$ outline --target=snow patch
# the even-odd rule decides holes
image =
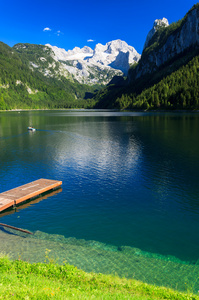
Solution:
[[[29,94],[35,94],[39,91],[37,90],[32,90],[30,87],[26,86],[26,88]]]
[[[36,64],[32,62],[29,63],[35,68],[39,68],[40,67]]]

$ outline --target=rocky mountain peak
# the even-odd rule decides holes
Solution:
[[[124,41],[117,39],[119,40],[114,40],[110,42],[109,41],[106,45],[107,49],[107,53],[111,53],[117,51],[124,51],[122,52],[128,51],[130,46]]]
[[[107,67],[109,66],[113,68],[121,70],[122,72],[126,74],[130,66],[130,64],[132,64],[136,62],[140,59],[140,54],[136,51],[134,47],[130,46],[124,41],[117,39],[119,40],[114,40],[105,44],[106,45],[98,44],[97,44],[94,50],[93,55],[93,56],[88,59],[88,63],[94,64],[98,63]]]
[[[195,51],[198,51],[199,47],[199,30],[198,32],[199,24],[199,4],[196,4],[185,16],[182,20],[180,20],[176,23],[171,24],[169,30],[165,29],[157,38],[158,42],[157,43],[154,39],[152,47],[149,47],[143,51],[142,57],[136,69],[135,75],[134,79],[137,79],[147,74],[151,74],[155,72],[162,66],[170,61],[178,60],[179,56],[189,52],[190,54]],[[168,26],[168,24],[165,20],[164,22],[156,22],[157,26],[153,29],[155,30],[159,25]],[[150,34],[148,38],[144,46],[147,47],[147,41],[150,41]]]
[[[156,19],[154,22],[153,27],[149,32],[146,39],[144,46],[144,49],[148,46],[149,42],[157,30],[162,27],[168,27],[169,25],[169,23],[167,19],[165,18],[161,19]]]
[[[71,50],[66,51],[65,49],[59,48],[55,46],[52,46],[49,44],[44,45],[48,47],[53,51],[55,60],[60,61],[66,61],[70,60],[83,59],[88,56],[92,56],[93,55],[93,51],[90,47],[86,46],[85,46],[82,48],[76,47]]]
[[[82,83],[87,83],[91,84],[95,83],[100,82],[104,84],[108,83],[114,75],[122,75],[123,73],[126,75],[129,69],[130,65],[136,62],[141,58],[140,54],[136,51],[134,47],[130,46],[124,41],[119,40],[114,40],[103,45],[99,42],[95,47],[93,51],[89,46],[85,46],[82,48],[76,47],[72,50],[67,51],[63,49],[47,44],[46,46],[52,50],[52,55],[55,60],[62,63],[62,68],[66,70],[73,75],[75,79]]]
[[[93,54],[93,50],[89,47],[88,46],[85,46],[82,48],[82,52],[85,53],[89,53]]]
[[[161,27],[165,27],[169,26],[169,24],[168,19],[164,18],[162,19],[156,19],[154,22],[153,28]]]

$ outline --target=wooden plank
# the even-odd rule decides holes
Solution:
[[[4,197],[0,197],[0,212],[14,205],[14,201],[10,199],[8,199]]]
[[[16,188],[7,191],[0,194],[0,212],[14,205],[15,204],[19,204],[25,201],[38,196],[46,192],[56,188],[62,185],[62,181],[53,180],[45,179],[40,179],[35,181],[34,181]]]

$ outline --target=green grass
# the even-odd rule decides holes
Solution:
[[[199,296],[192,294],[183,293],[162,287],[159,287],[143,283],[135,280],[123,279],[116,276],[91,273],[87,273],[70,265],[59,265],[49,260],[49,263],[36,263],[32,264],[19,260],[12,261],[7,256],[2,256],[0,259],[0,299],[135,299],[139,300],[142,299],[146,300],[151,299],[167,299],[184,300],[199,299]]]

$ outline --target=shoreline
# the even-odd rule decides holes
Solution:
[[[197,294],[198,272],[199,268],[198,264],[189,265],[181,263],[178,261],[164,260],[159,257],[144,256],[138,248],[130,249],[125,246],[123,250],[114,251],[108,248],[100,248],[98,243],[93,242],[89,244],[73,238],[68,238],[64,241],[56,235],[53,240],[51,235],[47,235],[38,231],[31,236],[21,232],[20,235],[15,235],[13,230],[10,229],[9,232],[0,232],[0,237],[3,242],[0,248],[0,252],[10,257],[13,261],[18,260],[28,262],[32,265],[46,262],[46,251],[48,254],[49,261],[55,261],[57,266],[63,266],[65,260],[67,264],[82,270],[87,273],[93,272],[96,274],[110,274],[110,276],[117,274],[118,278],[126,278],[126,280],[130,280],[134,279],[143,282],[148,285],[154,285],[158,287],[162,286],[173,289],[179,292],[186,292],[188,286],[192,286],[194,294]],[[187,278],[185,283],[185,273]]]
[[[97,108],[99,109],[91,108],[86,108],[88,109],[82,108],[69,108],[45,109],[39,108],[41,109],[18,109],[4,110],[0,110],[0,114],[2,112],[15,112],[42,111],[85,111],[89,112],[87,111],[93,112],[91,111],[106,112],[136,112],[141,113],[139,112],[146,113],[151,113],[149,112],[156,113],[195,113],[199,113],[199,110],[193,110],[189,109],[183,110],[168,110],[164,109],[148,110],[136,110],[138,109],[133,110],[117,109],[109,109]]]

